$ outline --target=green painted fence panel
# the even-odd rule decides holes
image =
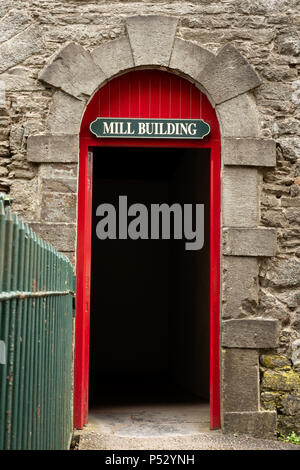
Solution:
[[[0,450],[63,450],[69,448],[72,434],[72,344],[74,281],[72,265],[68,259],[39,237],[11,211],[10,207],[5,208],[5,200],[0,196]]]

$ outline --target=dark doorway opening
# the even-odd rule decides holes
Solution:
[[[209,401],[209,337],[210,253],[209,249],[210,209],[210,153],[208,149],[150,148],[120,148],[98,147],[93,149],[92,261],[90,338],[90,377],[89,396],[90,408],[105,404],[117,404],[151,402],[189,402],[195,400]],[[141,203],[150,208],[150,204],[159,203],[204,204],[204,245],[201,250],[189,251],[185,249],[185,240],[130,240],[99,240],[96,235],[96,226],[100,219],[96,215],[96,208],[103,203],[109,203],[118,208],[119,195],[127,195],[128,204]]]

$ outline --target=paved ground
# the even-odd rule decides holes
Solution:
[[[88,425],[80,432],[79,450],[300,450],[300,446],[281,442],[276,440],[255,439],[247,436],[225,435],[220,431],[209,431],[209,409],[207,404],[200,403],[186,404],[176,404],[146,404],[117,406],[105,406],[97,408],[90,413]]]

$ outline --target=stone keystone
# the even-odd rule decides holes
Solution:
[[[69,94],[79,99],[91,96],[96,89],[107,79],[103,72],[94,62],[90,53],[80,45],[74,43],[70,43],[64,47],[53,57],[51,62],[43,69],[39,76],[40,80],[52,86],[59,88]]]
[[[165,16],[135,16],[126,19],[127,30],[133,54],[134,61],[136,66],[145,65],[151,65],[168,66],[174,41],[178,20],[177,18]]]
[[[257,74],[253,68],[234,46],[230,44],[227,44],[221,49],[216,57],[212,57],[200,73],[197,79],[207,91],[215,103],[215,104],[219,104],[232,98],[242,94],[259,86],[261,82]]]

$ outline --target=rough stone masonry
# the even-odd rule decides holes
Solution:
[[[226,44],[231,43],[254,68],[263,83],[251,92],[256,103],[262,137],[276,140],[276,167],[259,167],[257,171],[247,170],[254,188],[259,187],[259,226],[274,229],[277,241],[275,256],[247,257],[231,256],[229,250],[223,260],[223,351],[225,372],[223,376],[224,406],[228,412],[223,424],[225,430],[246,430],[254,435],[269,428],[265,420],[262,428],[253,407],[258,398],[260,411],[277,410],[277,431],[284,434],[294,431],[300,434],[300,260],[299,255],[300,227],[300,143],[299,139],[300,67],[299,4],[297,0],[180,0],[176,1],[88,0],[2,0],[0,6],[0,189],[13,197],[13,209],[43,237],[69,256],[75,264],[77,181],[77,162],[62,163],[34,163],[27,160],[27,136],[46,133],[45,123],[52,111],[49,104],[60,97],[55,88],[41,82],[38,77],[53,54],[70,42],[75,42],[90,52],[114,39],[126,36],[126,18],[138,15],[160,15],[178,18],[176,36],[202,47],[215,54]],[[236,192],[245,191],[238,174],[242,169],[238,166],[232,170],[232,183]],[[233,244],[246,243],[237,227]],[[267,319],[277,320],[279,331],[273,331],[274,324]],[[61,109],[60,126],[64,129],[64,113]],[[225,234],[227,250],[230,245],[230,233]],[[52,151],[62,152],[63,142]],[[235,159],[233,147],[228,158]],[[247,145],[241,155],[247,155],[249,149]],[[257,350],[260,357],[259,371],[257,364]],[[249,330],[256,341],[252,345]],[[273,420],[274,414],[267,414],[267,419]],[[279,341],[272,341],[278,332]],[[66,146],[64,152],[70,151],[70,145]],[[264,160],[264,151],[258,157]],[[254,319],[264,319],[255,324]],[[89,60],[83,53],[82,60]],[[255,387],[259,375],[259,386]]]

